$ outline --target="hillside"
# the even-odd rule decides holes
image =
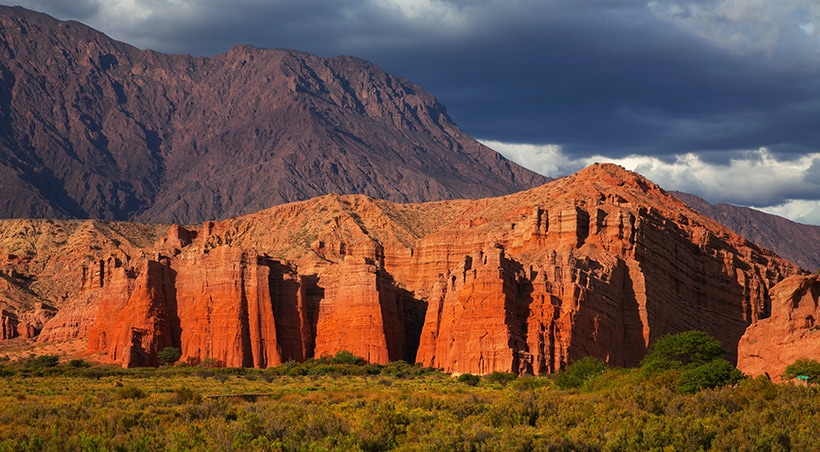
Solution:
[[[184,361],[194,363],[209,359],[230,366],[267,367],[291,360],[332,355],[344,349],[378,364],[401,359],[458,373],[508,372],[546,374],[590,354],[618,367],[636,365],[654,340],[666,334],[699,328],[720,340],[736,360],[739,342],[748,327],[772,315],[771,289],[786,277],[799,274],[799,267],[756,245],[692,209],[647,179],[614,165],[596,165],[543,186],[502,197],[417,204],[397,204],[360,195],[329,195],[199,226],[171,226],[152,246],[143,245],[161,226],[88,222],[73,230],[94,232],[97,242],[73,240],[78,231],[59,243],[50,238],[51,229],[41,228],[27,234],[31,243],[16,241],[14,232],[37,223],[27,219],[0,222],[0,250],[17,286],[38,294],[47,287],[65,287],[55,303],[56,316],[38,326],[38,343],[85,340],[91,356],[127,366],[157,365],[157,352],[170,345],[181,348]],[[20,313],[4,314],[10,323],[14,314],[18,333],[28,331]],[[58,265],[64,259],[73,265]]]
[[[800,224],[778,216],[765,213],[751,208],[741,207],[723,203],[714,205],[697,196],[680,192],[673,192],[674,195],[700,212],[710,217],[752,241],[773,251],[779,255],[800,265],[805,269],[809,271],[820,269],[820,226]]]
[[[383,72],[372,63],[347,56],[320,58],[306,53],[241,46],[211,58],[163,54],[123,44],[77,22],[65,22],[20,8],[0,6],[0,213],[0,217],[86,218],[188,223],[239,216],[286,202],[302,200],[330,193],[358,193],[399,202],[497,196],[540,185],[548,180],[515,164],[464,134],[432,95],[407,80]]]

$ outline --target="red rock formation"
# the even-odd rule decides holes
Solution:
[[[147,261],[144,267],[134,274],[120,273],[112,279],[111,289],[102,291],[96,323],[89,331],[89,352],[105,351],[111,361],[128,367],[158,364],[157,353],[168,346],[181,347],[183,361],[195,363],[210,359],[226,366],[268,367],[290,359],[304,360],[309,352],[307,343],[312,337],[299,278],[292,270],[278,262],[235,248],[223,246],[202,254],[165,262]],[[162,240],[160,246],[166,245],[168,241]]]
[[[169,309],[174,307],[174,272],[167,265],[154,261],[147,261],[138,276],[125,272],[119,272],[116,279],[119,284],[110,285],[101,297],[95,323],[88,331],[88,343],[89,351],[106,351],[111,362],[120,363],[125,367],[158,366],[157,352],[166,347],[177,345],[172,330],[178,330],[179,326],[173,314]]]
[[[421,204],[393,204],[360,196],[329,196],[281,206],[238,219],[206,223],[200,229],[173,227],[156,245],[120,252],[110,249],[91,266],[74,266],[70,271],[83,288],[69,293],[57,316],[46,325],[42,341],[82,336],[97,315],[88,346],[125,365],[154,364],[156,352],[170,343],[181,348],[186,361],[216,360],[224,365],[268,367],[286,360],[331,355],[345,349],[378,363],[402,358],[453,372],[487,373],[501,371],[542,374],[555,371],[584,356],[594,355],[613,365],[637,365],[654,339],[666,334],[699,328],[719,339],[735,357],[738,341],[749,325],[770,316],[770,287],[800,269],[698,214],[648,180],[614,165],[595,165],[576,174],[538,188],[500,198]],[[38,283],[58,280],[53,272]],[[45,260],[34,254],[32,263]]]
[[[519,369],[518,349],[523,351],[523,344],[512,344],[523,336],[520,329],[526,322],[517,313],[518,294],[514,264],[505,258],[500,247],[480,251],[474,256],[465,256],[464,263],[440,279],[437,287],[438,297],[430,301],[422,334],[417,360],[428,366],[445,368],[448,372],[483,374],[499,371],[506,372]]]
[[[759,321],[751,325],[738,343],[738,369],[752,376],[767,374],[777,382],[787,366],[798,359],[805,358],[820,360],[820,298],[820,274],[810,276],[793,276],[782,281],[771,290],[771,317]]]
[[[316,330],[315,357],[331,356],[343,350],[348,351],[373,363],[386,363],[405,358],[405,343],[404,326],[402,322],[403,313],[393,280],[372,261],[367,262],[363,259],[347,255],[342,262],[321,275],[318,284],[324,288],[324,296],[319,305],[319,312]]]

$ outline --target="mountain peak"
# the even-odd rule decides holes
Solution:
[[[238,44],[227,53],[205,58],[140,51],[86,27],[53,26],[67,23],[19,8],[2,8],[0,21],[17,23],[0,29],[0,99],[7,99],[7,108],[1,108],[0,173],[11,196],[0,208],[0,217],[41,216],[191,222],[236,216],[329,193],[358,193],[400,202],[496,196],[538,186],[548,180],[509,161],[466,135],[453,123],[435,97],[409,81],[383,72],[374,64],[350,57],[323,58],[291,50],[260,49]]]

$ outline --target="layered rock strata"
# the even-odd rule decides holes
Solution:
[[[86,272],[83,287],[66,299],[43,340],[60,340],[53,330],[84,336],[89,320],[73,326],[58,318],[74,306],[97,306],[93,329],[88,332],[89,350],[127,366],[156,364],[156,353],[168,345],[180,347],[187,362],[210,360],[226,365],[266,367],[285,361],[327,356],[346,349],[375,363],[403,359],[452,372],[489,373],[497,371],[542,374],[553,372],[584,356],[596,356],[615,366],[637,365],[651,343],[662,335],[698,328],[718,338],[737,359],[737,344],[747,327],[772,315],[770,289],[783,278],[798,273],[800,268],[751,243],[692,210],[648,180],[613,165],[594,165],[572,176],[538,188],[500,198],[420,204],[394,204],[361,196],[332,195],[287,205],[232,220],[207,222],[198,228],[173,227],[154,245]]]
[[[778,381],[788,365],[801,358],[820,359],[820,286],[820,273],[809,276],[793,276],[784,280],[772,290],[772,310],[771,317],[759,321],[750,326],[738,344],[738,368],[749,375],[767,375]]]

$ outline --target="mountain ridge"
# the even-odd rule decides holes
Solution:
[[[0,7],[0,114],[6,127],[0,130],[0,173],[4,192],[9,194],[0,206],[3,217],[67,217],[151,221],[197,222],[254,212],[282,202],[304,199],[328,193],[361,193],[402,202],[495,196],[538,185],[549,180],[509,161],[461,132],[433,96],[405,79],[386,74],[374,64],[348,56],[324,58],[290,50],[260,49],[241,44],[215,57],[167,55],[114,41],[86,26],[18,8]]]
[[[779,216],[766,213],[755,209],[723,203],[717,204],[710,204],[705,200],[695,195],[675,191],[671,193],[698,211],[753,241],[800,265],[808,271],[820,269],[820,226],[811,225],[798,223]]]

